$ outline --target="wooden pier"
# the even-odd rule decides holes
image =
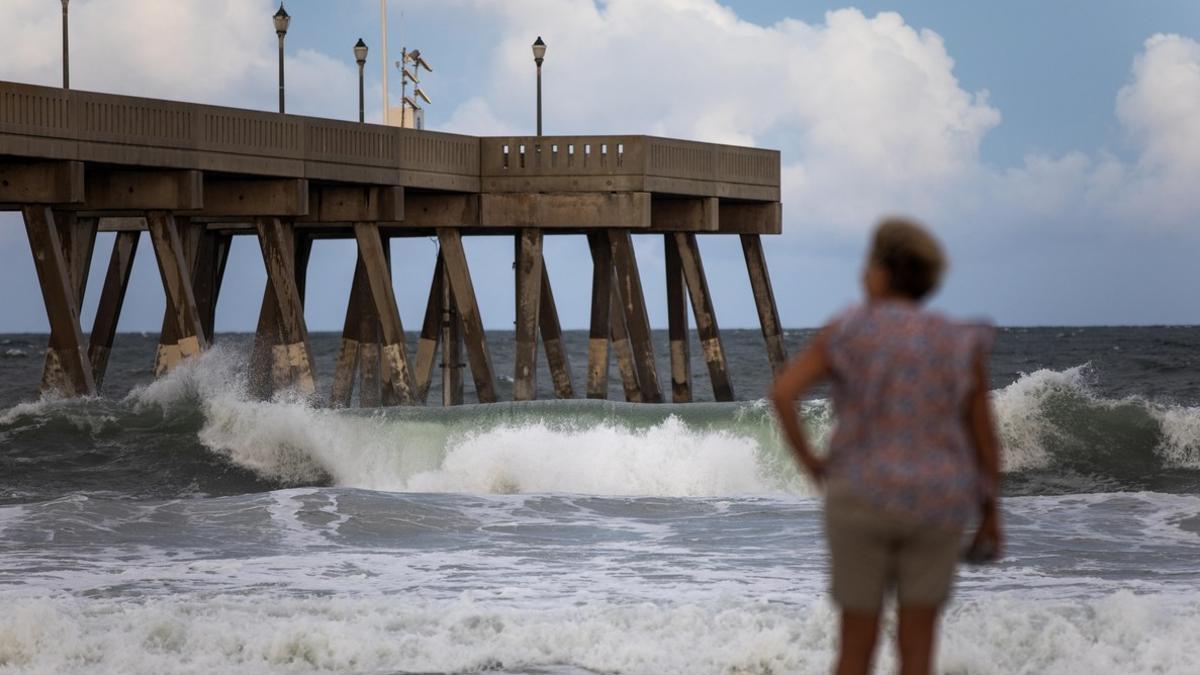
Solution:
[[[147,231],[165,291],[166,308],[154,370],[160,375],[208,348],[232,236],[257,236],[267,273],[251,362],[252,387],[261,397],[285,387],[317,393],[303,311],[308,257],[314,238],[354,238],[358,253],[329,403],[349,406],[357,387],[361,406],[424,404],[441,351],[444,405],[463,403],[461,360],[464,352],[480,403],[497,401],[496,380],[462,238],[470,236],[512,236],[516,253],[515,400],[534,399],[539,342],[545,352],[556,397],[606,398],[611,351],[628,401],[664,401],[632,236],[663,237],[670,341],[670,397],[678,403],[692,400],[687,311],[689,302],[716,399],[733,400],[734,391],[697,240],[698,235],[738,235],[742,244],[769,360],[778,369],[787,357],[760,236],[781,233],[779,152],[645,136],[477,137],[0,82],[0,210],[22,211],[51,329],[41,388],[72,396],[96,394],[101,386],[141,233]],[[594,265],[586,384],[573,382],[542,249],[547,236],[586,236]],[[429,289],[393,289],[388,239],[434,236],[440,245]],[[91,333],[84,334],[79,317],[97,232],[117,232]],[[409,352],[395,297],[397,290],[429,294],[415,353]]]

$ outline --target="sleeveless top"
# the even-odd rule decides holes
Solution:
[[[990,352],[993,332],[989,326],[962,324],[905,302],[880,301],[846,310],[829,324],[825,339],[831,371],[836,424],[831,438],[827,475],[829,491],[842,491],[878,510],[903,519],[945,529],[961,528],[976,514],[982,492],[976,450],[965,421],[968,399],[974,380],[974,361]]]

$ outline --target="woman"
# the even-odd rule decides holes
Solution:
[[[1002,539],[998,510],[999,453],[988,401],[986,364],[991,342],[991,329],[955,323],[920,306],[939,283],[945,260],[938,242],[920,226],[908,221],[888,218],[875,231],[863,279],[866,302],[843,313],[826,326],[777,379],[771,397],[796,460],[825,491],[825,530],[830,551],[832,597],[841,610],[840,646],[836,674],[869,674],[884,596],[894,588],[898,601],[898,642],[902,675],[925,675],[931,671],[938,614],[950,591],[964,527],[978,515],[980,524],[966,558],[983,563],[999,556]],[[837,420],[827,460],[819,459],[810,449],[794,405],[801,395],[823,380],[830,381]]]

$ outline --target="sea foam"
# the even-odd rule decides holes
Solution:
[[[137,602],[73,598],[32,597],[12,599],[0,617],[0,668],[29,673],[295,672],[398,671],[407,672],[524,671],[570,665],[590,672],[728,674],[826,673],[834,650],[835,613],[824,600],[795,605],[726,598],[706,603],[619,603],[602,601],[547,607],[501,606],[468,595],[436,602],[407,599],[401,604],[389,598],[250,598],[237,596],[150,598]],[[1195,599],[1119,592],[1094,599],[1048,602],[1002,594],[952,603],[946,615],[940,649],[940,672],[999,675],[1016,672],[1075,675],[1155,672],[1165,675],[1192,675],[1200,648],[1200,605]],[[895,670],[893,650],[884,646],[879,655],[881,673]],[[886,623],[887,640],[894,639],[894,623]]]

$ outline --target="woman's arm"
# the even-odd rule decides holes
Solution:
[[[808,444],[805,432],[795,408],[795,403],[804,392],[829,375],[829,365],[826,347],[827,330],[822,330],[804,352],[791,361],[782,373],[775,380],[771,395],[771,400],[794,458],[815,480],[819,481],[823,478],[825,463],[813,454]]]
[[[988,396],[988,377],[983,355],[979,355],[973,364],[974,384],[968,403],[966,424],[975,447],[981,482],[982,519],[972,547],[990,546],[994,552],[993,558],[1000,557],[1003,538],[999,515],[1000,450]]]

